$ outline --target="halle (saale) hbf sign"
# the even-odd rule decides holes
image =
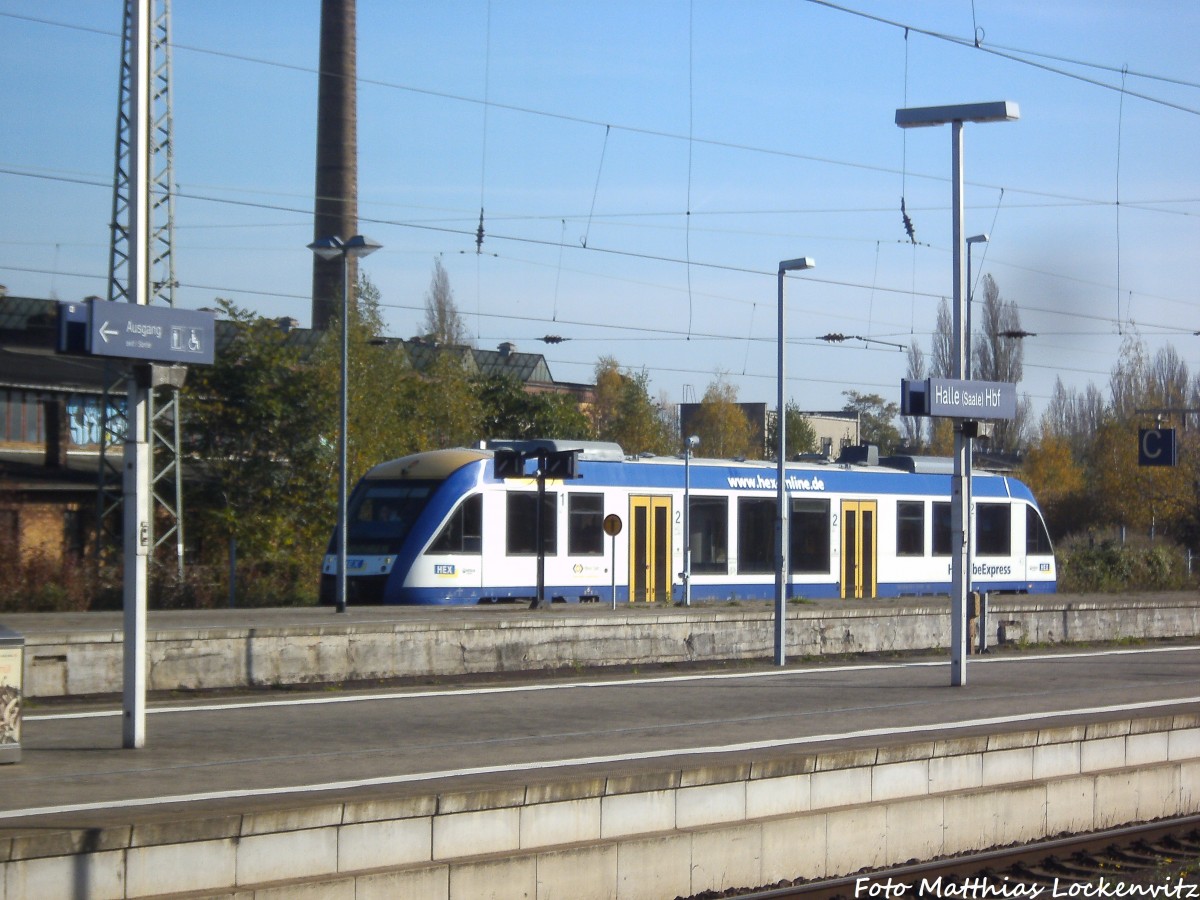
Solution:
[[[922,380],[902,379],[901,414],[908,416],[950,417],[969,420],[1014,419],[1016,414],[1016,385],[1006,382],[930,378]]]

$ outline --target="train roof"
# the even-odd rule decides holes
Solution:
[[[374,479],[443,479],[467,464],[492,457],[489,452],[464,448],[456,448],[419,452],[378,464],[370,469],[364,477]]]
[[[623,484],[630,486],[660,486],[684,480],[682,456],[627,456],[616,443],[544,439],[489,441],[485,447],[444,449],[420,452],[376,465],[364,476],[369,479],[444,480],[465,467],[490,460],[497,449],[512,449],[525,453],[579,451],[579,461],[593,473],[582,477],[599,477],[602,483]],[[889,493],[925,492],[930,489],[926,478],[949,478],[954,468],[950,458],[901,455],[879,457],[877,453],[856,449],[836,460],[810,457],[788,463],[790,491],[821,491],[859,489],[856,476],[874,473],[872,488]],[[758,491],[773,488],[778,465],[772,461],[691,457],[693,489],[727,487]],[[975,470],[972,476],[981,479],[981,495],[1033,497],[1019,481],[993,472]]]

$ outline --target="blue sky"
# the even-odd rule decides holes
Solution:
[[[1200,4],[1159,0],[848,0],[842,8],[803,0],[618,0],[588,4],[528,0],[359,0],[359,230],[385,245],[363,267],[380,289],[391,334],[417,335],[434,259],[442,258],[468,329],[482,348],[508,341],[544,355],[558,380],[587,382],[602,355],[649,374],[652,393],[672,402],[699,398],[719,376],[735,384],[744,402],[775,402],[776,263],[801,255],[815,258],[816,269],[788,279],[789,395],[805,409],[838,408],[850,388],[897,400],[909,342],[929,348],[939,298],[951,294],[950,129],[900,130],[893,123],[896,108],[1011,99],[1020,105],[1020,122],[965,127],[966,230],[993,238],[974,252],[975,273],[991,273],[1026,327],[1024,391],[1040,409],[1059,375],[1069,386],[1104,385],[1125,335],[1136,330],[1152,351],[1167,341],[1199,372],[1200,142]],[[267,315],[309,320],[319,0],[172,0],[178,303],[201,308],[221,296]],[[73,299],[105,292],[122,4],[117,0],[62,0],[50,6],[0,0],[3,148],[0,152],[0,280],[12,295]],[[831,331],[872,338],[831,345],[814,339]],[[900,210],[902,196],[918,243],[907,241]],[[482,205],[486,235],[480,254],[474,240]]]

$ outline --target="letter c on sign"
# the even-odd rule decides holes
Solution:
[[[1170,428],[1147,428],[1138,430],[1138,465],[1143,466],[1175,466],[1177,461],[1177,453],[1175,437],[1175,430]]]
[[[1162,436],[1161,431],[1154,429],[1146,429],[1142,435],[1142,453],[1145,458],[1150,460],[1154,460],[1160,457],[1162,452],[1160,444]]]

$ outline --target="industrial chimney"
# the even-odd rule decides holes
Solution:
[[[314,230],[313,240],[331,236],[347,239],[357,233],[356,52],[356,0],[321,0]],[[313,254],[312,328],[325,331],[340,314],[342,295],[342,259],[324,260]],[[357,261],[349,256],[344,262],[349,266],[348,278],[352,292],[357,282]]]

